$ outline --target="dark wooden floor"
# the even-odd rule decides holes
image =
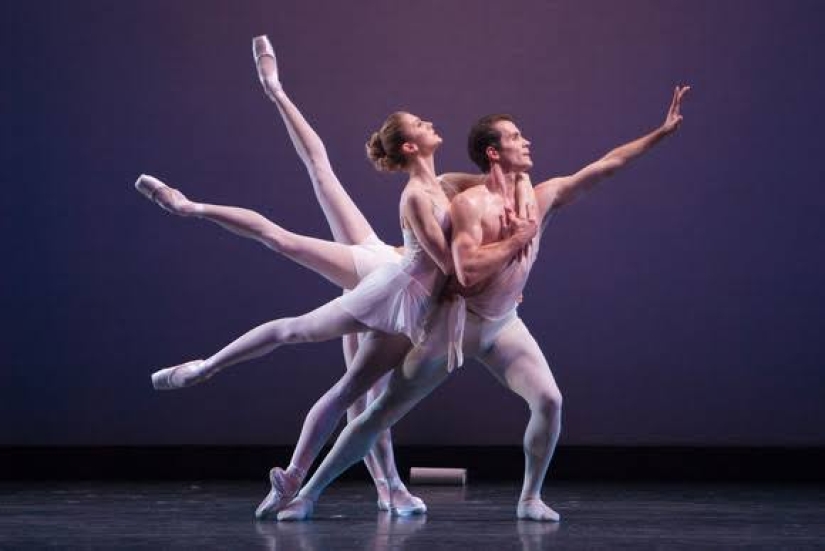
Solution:
[[[208,481],[204,482],[119,483],[108,482],[0,483],[0,549],[68,548],[225,549],[313,550],[462,549],[626,548],[630,549],[669,548],[742,547],[773,549],[825,548],[825,487],[808,485],[642,484],[555,483],[545,487],[545,497],[562,514],[562,523],[545,524],[515,520],[514,512],[517,484],[474,483],[466,487],[419,487],[414,490],[427,501],[430,511],[426,516],[399,519],[377,511],[373,489],[365,483],[340,484],[330,489],[318,506],[314,520],[301,523],[256,522],[253,518],[254,507],[267,491],[265,483]]]

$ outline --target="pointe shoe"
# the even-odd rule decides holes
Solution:
[[[277,61],[272,47],[267,36],[263,35],[253,38],[252,45],[254,60],[259,79],[264,89],[265,94],[271,99],[275,101],[275,93],[283,90],[278,76]],[[274,67],[274,71],[269,74],[265,74],[260,61],[264,57],[268,57],[272,59]]]
[[[277,518],[278,521],[302,521],[311,518],[314,511],[314,501],[308,498],[297,496],[289,504],[278,513]]]
[[[156,178],[146,174],[141,174],[136,181],[134,185],[137,191],[138,191],[151,201],[156,203],[156,198],[159,191],[169,188],[168,186]]]
[[[378,509],[382,511],[388,511],[392,514],[398,516],[407,516],[426,513],[427,509],[426,505],[422,499],[411,494],[403,483],[399,481],[397,485],[391,487],[386,480],[376,480],[377,483],[388,485],[389,502],[381,499],[377,500]],[[393,495],[396,492],[404,492],[408,497],[404,503],[397,503]]]
[[[184,205],[187,201],[185,197],[172,187],[168,186],[158,179],[149,175],[141,174],[136,181],[134,185],[136,190],[153,202],[165,210],[174,214],[186,215]],[[162,192],[167,190],[174,193],[172,198],[160,196]]]
[[[152,385],[157,390],[173,390],[195,385],[204,381],[209,378],[211,374],[202,372],[197,369],[203,361],[199,359],[191,361],[154,372],[151,376]]]
[[[255,512],[255,518],[261,520],[279,512],[288,504],[293,500],[300,486],[300,482],[287,475],[285,471],[278,466],[270,470],[269,476],[271,485],[271,489],[269,493],[259,505]]]

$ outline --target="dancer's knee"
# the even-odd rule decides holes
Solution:
[[[279,227],[274,226],[264,229],[261,233],[260,238],[267,247],[280,254],[290,257],[297,253],[299,247],[297,241],[291,233]]]
[[[543,389],[537,393],[531,404],[531,409],[545,417],[550,418],[561,414],[562,406],[562,394],[556,386]]]
[[[283,318],[271,322],[273,332],[276,338],[276,342],[279,344],[299,343],[312,342],[312,335],[307,326],[298,318]]]

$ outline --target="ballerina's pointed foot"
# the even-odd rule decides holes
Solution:
[[[149,200],[157,204],[165,210],[174,214],[186,216],[191,214],[195,214],[195,206],[178,190],[167,185],[155,177],[145,174],[141,174],[134,184],[136,189]]]
[[[282,90],[282,86],[279,80],[276,58],[272,47],[267,36],[264,35],[253,38],[252,44],[254,60],[258,74],[259,79],[267,96],[274,100],[275,93]]]
[[[517,515],[518,519],[545,522],[559,522],[560,516],[557,512],[548,506],[539,498],[536,498],[519,501],[517,509]]]
[[[152,385],[157,390],[173,390],[195,385],[204,381],[210,377],[211,373],[206,372],[202,367],[203,360],[194,360],[185,363],[156,371],[151,375]]]
[[[259,505],[255,513],[255,517],[260,520],[270,518],[280,512],[288,504],[292,501],[300,487],[301,480],[290,476],[282,468],[276,467],[270,471],[269,477],[271,485],[271,489],[269,493]]]
[[[426,505],[422,499],[410,493],[404,484],[399,481],[397,484],[390,485],[388,488],[389,500],[379,498],[378,503],[378,509],[384,511],[390,511],[393,515],[402,516],[408,516],[427,513],[427,509]]]
[[[311,519],[314,509],[315,502],[308,498],[299,496],[296,497],[278,513],[277,518],[278,521],[301,521]]]

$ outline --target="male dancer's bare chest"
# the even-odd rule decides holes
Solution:
[[[493,243],[502,240],[506,234],[504,224],[506,224],[506,208],[514,209],[514,200],[512,197],[509,201],[503,196],[496,193],[488,192],[482,203],[483,210],[480,217],[482,233],[482,245]]]

